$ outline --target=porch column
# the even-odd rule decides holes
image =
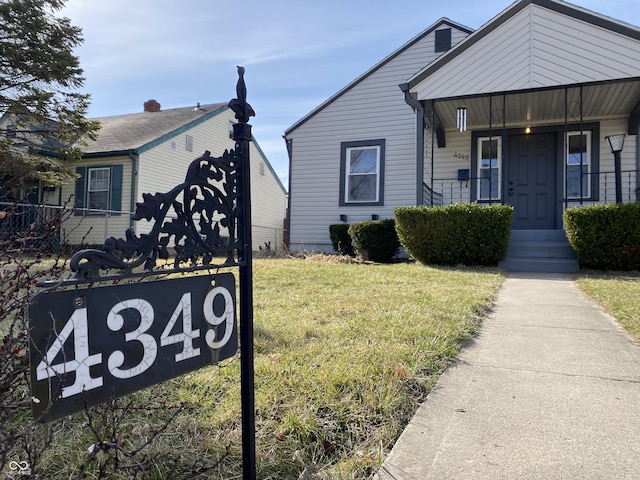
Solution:
[[[424,200],[423,195],[423,190],[422,186],[424,181],[424,143],[425,139],[424,134],[425,127],[424,114],[424,107],[423,102],[415,100],[410,94],[408,82],[398,86],[404,92],[404,99],[407,104],[412,107],[416,115],[416,206],[423,205]]]

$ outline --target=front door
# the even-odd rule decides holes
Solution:
[[[507,200],[514,208],[513,229],[556,229],[556,202],[555,173],[556,155],[555,134],[540,134],[514,135],[509,137],[509,142],[507,160]]]

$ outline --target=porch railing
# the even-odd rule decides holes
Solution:
[[[463,203],[478,200],[470,195],[474,181],[476,186],[473,191],[477,192],[479,177],[473,177],[461,181],[456,178],[442,178],[433,180],[432,185],[426,182],[423,183],[423,206],[441,206],[456,203]],[[586,204],[605,204],[616,203],[616,194],[615,173],[611,171],[587,173],[589,180],[584,180],[582,193],[574,187],[575,195],[558,200],[571,206]],[[639,170],[625,170],[621,172],[622,182],[621,198],[623,203],[628,203],[640,201],[640,185],[637,181],[640,175]],[[501,203],[509,198],[501,191],[491,203]],[[489,199],[481,201],[489,203]]]

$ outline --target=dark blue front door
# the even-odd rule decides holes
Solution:
[[[515,135],[509,137],[509,142],[506,168],[507,172],[506,199],[514,208],[513,229],[556,229],[556,190],[555,186],[556,156],[556,135],[552,133],[543,134]]]

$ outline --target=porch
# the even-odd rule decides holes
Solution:
[[[481,187],[481,183],[488,183],[487,178],[462,176],[462,178],[434,178],[430,185],[423,181],[422,186],[422,206],[442,206],[457,203],[464,203],[472,201],[471,192],[471,184],[475,181],[477,191],[487,187]],[[564,205],[564,209],[577,206],[596,204],[604,204],[617,203],[616,175],[614,171],[584,173],[584,184],[591,184],[596,183],[599,187],[599,195],[596,201],[583,193],[581,197],[579,186],[575,186],[568,191],[575,191],[576,195],[569,198],[564,198],[559,202]],[[620,176],[621,180],[620,203],[640,202],[640,170],[622,170]],[[502,200],[487,200],[482,203],[502,203]],[[498,182],[502,184],[502,177],[496,176]]]
[[[579,271],[580,266],[569,244],[561,223],[552,229],[512,229],[506,258],[497,265],[507,271],[520,272],[570,273]],[[597,199],[589,198],[564,198],[560,201],[563,211],[568,208],[594,204],[627,203],[640,201],[640,189],[637,185],[640,171],[636,170],[621,171],[621,191],[616,190],[616,173],[611,171],[592,173],[585,177],[584,183],[591,185],[594,181],[599,187],[599,195]],[[444,206],[449,204],[470,202],[471,196],[471,183],[475,182],[477,186],[476,190],[481,190],[480,183],[489,183],[486,177],[450,178],[434,179],[433,184],[434,188],[423,182],[423,206]],[[498,184],[503,183],[498,177]],[[496,203],[497,200],[485,203]]]

